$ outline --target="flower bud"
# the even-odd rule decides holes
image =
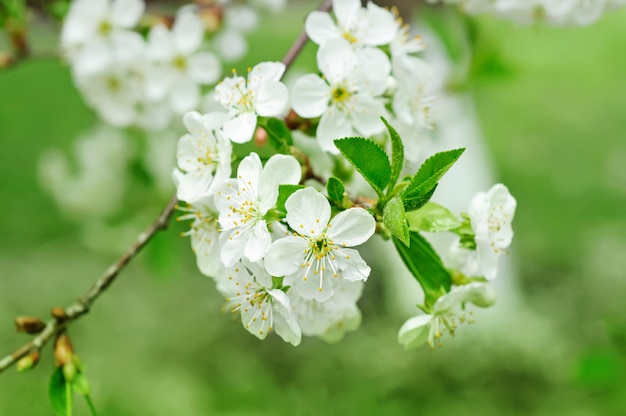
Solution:
[[[59,367],[64,366],[67,364],[73,364],[74,352],[69,338],[67,334],[64,332],[57,336],[54,347],[55,366]]]
[[[34,317],[25,317],[21,316],[16,318],[14,322],[17,332],[23,332],[29,334],[37,334],[41,332],[46,326],[44,322],[38,318]]]
[[[267,143],[268,139],[268,135],[265,129],[258,127],[255,132],[254,135],[254,142],[257,147],[262,147]]]
[[[25,372],[33,368],[38,362],[40,358],[40,354],[38,350],[33,350],[26,356],[20,359],[16,364],[16,368],[18,372]]]
[[[61,322],[68,318],[64,309],[60,307],[54,307],[51,311],[51,315],[60,322]]]
[[[75,365],[71,362],[63,365],[62,371],[66,382],[72,382],[77,374],[77,370]]]

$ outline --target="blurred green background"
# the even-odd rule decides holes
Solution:
[[[309,337],[296,349],[273,337],[261,343],[220,311],[222,300],[210,280],[197,272],[188,241],[177,236],[186,226],[176,223],[132,263],[86,317],[71,327],[70,334],[93,387],[93,398],[101,415],[307,415],[326,414],[515,415],[626,415],[626,215],[626,16],[626,11],[611,14],[593,27],[565,29],[522,28],[489,19],[478,20],[480,32],[493,41],[506,71],[478,76],[471,85],[484,132],[502,179],[518,199],[513,256],[518,264],[523,305],[492,324],[461,329],[455,339],[447,338],[443,349],[404,352],[395,339],[403,319],[388,312],[383,275],[374,276],[361,303],[364,319],[362,327],[334,346]],[[32,61],[0,73],[0,354],[11,352],[27,339],[14,331],[12,320],[16,315],[36,315],[47,318],[51,306],[69,306],[116,257],[92,252],[81,243],[75,222],[61,215],[55,203],[38,186],[37,165],[41,151],[51,148],[71,149],[73,138],[96,121],[72,85],[68,68],[55,61]],[[53,362],[48,348],[35,372],[18,375],[13,368],[0,376],[0,415],[51,415],[46,389]],[[268,19],[250,40],[255,54],[243,66],[262,60],[279,59],[299,30],[306,9],[299,5],[283,16]],[[309,47],[303,61],[311,62],[315,48]],[[88,414],[85,406],[78,402],[76,415]],[[162,205],[146,207],[156,216]],[[54,45],[54,39],[42,40],[43,47]]]

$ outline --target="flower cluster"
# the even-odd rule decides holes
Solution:
[[[499,257],[504,253],[512,242],[513,234],[511,224],[516,208],[516,201],[503,184],[496,184],[486,192],[479,192],[471,199],[465,223],[450,229],[458,235],[448,254],[447,265],[455,271],[455,278],[450,291],[437,299],[429,312],[409,319],[402,327],[398,335],[398,340],[407,349],[416,348],[427,343],[432,349],[436,342],[441,345],[440,337],[446,332],[454,335],[458,325],[465,322],[472,322],[471,312],[464,311],[469,303],[482,308],[491,307],[495,302],[495,293],[487,282],[496,278]]]
[[[583,25],[588,25],[596,21],[606,12],[625,5],[625,0],[492,0],[442,0],[443,2],[460,5],[463,10],[469,14],[491,14],[523,24],[543,23],[556,26]],[[429,0],[434,3],[440,0]]]
[[[337,0],[333,2],[334,16],[324,12],[312,12],[305,23],[308,36],[319,45],[317,64],[322,76],[308,73],[296,81],[291,91],[280,81],[286,69],[282,62],[263,62],[249,69],[246,77],[234,73],[214,87],[209,113],[187,112],[182,119],[188,132],[178,141],[177,168],[172,172],[179,200],[185,202],[180,219],[192,221],[188,233],[200,272],[215,279],[219,291],[226,297],[225,310],[240,316],[243,327],[262,340],[273,331],[290,344],[299,345],[303,334],[334,342],[361,323],[361,314],[356,304],[371,270],[356,248],[367,241],[377,231],[386,239],[392,238],[406,264],[425,290],[426,302],[422,309],[428,314],[410,320],[401,330],[400,342],[411,347],[427,341],[432,345],[444,330],[452,332],[464,318],[459,308],[469,302],[485,307],[493,303],[494,295],[484,281],[496,276],[497,256],[509,246],[512,236],[510,225],[516,203],[501,184],[473,199],[466,221],[453,220],[445,230],[459,235],[455,272],[447,270],[419,231],[423,231],[415,218],[424,217],[431,224],[439,214],[425,207],[441,177],[463,152],[463,148],[433,155],[417,173],[401,178],[405,160],[411,161],[412,147],[419,135],[430,128],[428,86],[430,68],[415,54],[426,47],[419,38],[409,36],[409,30],[392,12],[371,3],[363,8],[357,0]],[[277,153],[265,158],[254,152],[241,157],[235,151],[254,137],[257,146],[269,142]],[[356,170],[379,198],[363,200],[349,179]],[[401,135],[392,125],[406,128]],[[422,277],[435,270],[438,276]],[[391,149],[391,163],[384,148]],[[319,185],[326,186],[325,193],[320,192]],[[326,164],[320,154],[332,161]],[[307,179],[316,180],[315,188]]]
[[[136,126],[146,130],[162,130],[178,117],[200,106],[206,87],[213,86],[222,73],[222,60],[236,61],[246,53],[247,45],[244,36],[256,27],[258,18],[255,10],[246,5],[231,5],[223,1],[219,6],[219,11],[203,10],[194,5],[183,6],[178,10],[170,28],[165,19],[144,15],[145,7],[144,0],[74,0],[66,17],[61,35],[61,49],[70,63],[75,84],[83,95],[86,102],[106,123],[120,127]],[[211,43],[205,40],[208,31],[211,35]],[[264,6],[274,8],[279,5],[272,3]]]
[[[419,36],[410,36],[408,27],[394,12],[380,7],[370,2],[365,9],[358,0],[337,0],[333,2],[334,20],[328,13],[314,12],[308,16],[305,26],[308,36],[318,45],[317,62],[321,75],[309,74],[302,77],[295,82],[292,93],[292,106],[298,115],[305,118],[320,118],[316,136],[320,147],[325,151],[338,154],[332,139],[360,135],[368,137],[384,134],[386,130],[379,116],[385,116],[401,133],[406,146],[412,147],[433,129],[429,111],[432,99],[429,93],[430,69],[421,58],[413,55],[424,50],[426,46]]]

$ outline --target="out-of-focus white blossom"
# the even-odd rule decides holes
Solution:
[[[461,9],[470,14],[493,14],[502,18],[512,20],[520,24],[531,24],[540,23],[557,26],[582,25],[588,25],[594,23],[606,12],[625,4],[624,0],[443,0],[443,2],[460,5]],[[437,2],[437,0],[428,0],[432,2]]]
[[[201,51],[205,28],[194,6],[185,6],[178,11],[174,24],[171,30],[162,25],[158,25],[152,28],[148,37],[148,52],[151,63],[148,67],[146,76],[147,82],[147,92],[149,99],[156,101],[167,99],[171,108],[175,113],[180,114],[197,108],[200,101],[200,86],[211,84],[217,81],[221,73],[221,63],[213,53]]]
[[[432,349],[446,331],[454,335],[459,324],[467,321],[471,322],[471,314],[464,311],[465,304],[470,303],[483,308],[492,306],[495,302],[495,294],[488,284],[475,282],[467,285],[455,287],[448,293],[439,298],[434,304],[432,314],[425,314],[416,316],[406,321],[398,332],[398,342],[404,346],[406,350],[415,349],[427,343]]]
[[[287,294],[291,302],[292,308],[304,336],[317,336],[328,342],[335,342],[340,340],[346,331],[352,331],[357,329],[361,322],[361,313],[356,304],[362,294],[364,283],[360,281],[350,281],[341,278],[335,283],[333,296],[325,302],[319,302],[313,299],[307,299],[299,295],[296,290],[290,289]]]

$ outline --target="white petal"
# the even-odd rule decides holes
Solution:
[[[370,238],[375,231],[376,222],[372,215],[362,208],[352,208],[337,214],[329,224],[327,235],[329,239],[335,243],[340,245],[344,244],[347,246],[356,246],[362,244]]]
[[[112,51],[109,44],[103,39],[99,38],[94,38],[83,46],[80,51],[73,60],[74,70],[77,74],[84,76],[92,75],[104,70],[113,60]]]
[[[251,140],[257,123],[257,117],[255,113],[251,112],[247,112],[237,116],[231,120],[230,120],[225,123],[223,128],[224,134],[228,139],[236,143],[244,143]]]
[[[310,118],[319,117],[327,109],[331,94],[330,88],[326,82],[316,74],[308,74],[298,79],[295,84],[292,93],[292,104],[295,111],[301,116],[305,118]]]
[[[382,102],[378,100],[369,97],[366,99],[355,100],[353,112],[351,114],[352,124],[355,129],[364,136],[367,137],[380,133],[384,130],[384,126],[380,118],[387,115],[386,111]]]
[[[260,85],[270,82],[278,82],[284,73],[286,68],[284,64],[280,62],[263,62],[252,68],[247,77],[247,88],[257,92]]]
[[[111,23],[117,27],[128,28],[134,27],[139,21],[145,10],[145,5],[143,0],[114,0],[111,5],[110,14]]]
[[[274,330],[283,340],[290,343],[295,346],[300,345],[302,333],[295,318],[291,312],[290,302],[285,293],[278,289],[268,291],[268,293],[273,299],[273,309]]]
[[[179,78],[172,87],[173,88],[169,100],[171,108],[178,114],[183,114],[188,111],[195,109],[198,105],[200,97],[200,89],[193,80],[186,78]]]
[[[263,220],[255,224],[247,234],[248,240],[246,243],[244,253],[247,259],[253,262],[261,260],[272,243],[272,240],[265,221]]]
[[[295,274],[294,287],[299,295],[306,299],[313,299],[319,302],[324,302],[330,299],[334,295],[333,280],[334,278],[329,271],[314,274],[312,270],[306,277],[301,273]]]
[[[406,350],[417,348],[425,344],[428,340],[429,333],[433,320],[433,315],[420,315],[407,320],[401,327],[398,334],[398,342],[404,346]]]
[[[285,205],[287,212],[286,219],[291,228],[300,234],[312,237],[320,236],[322,232],[326,229],[331,213],[330,203],[322,194],[313,188],[309,187],[295,192],[286,200]]]
[[[217,81],[221,73],[221,64],[214,54],[206,52],[203,52],[192,55],[188,60],[188,66],[189,76],[196,82],[200,84],[211,84]]]
[[[335,259],[335,263],[342,273],[343,278],[350,281],[366,281],[370,274],[371,269],[362,258],[357,250],[346,248],[334,251]]]
[[[336,38],[326,41],[319,49],[317,55],[317,60],[319,68],[331,85],[338,84],[348,77],[358,64],[358,59],[348,42],[342,38]]]
[[[347,118],[346,114],[333,108],[331,108],[322,115],[316,134],[319,145],[324,151],[336,154],[340,154],[334,143],[334,140],[342,138],[355,136],[355,133],[350,122]]]
[[[163,25],[157,25],[151,29],[148,35],[148,54],[151,59],[158,61],[166,61],[172,59],[174,55],[173,44],[171,35],[168,29]]]
[[[258,115],[266,117],[277,116],[284,112],[287,107],[289,96],[287,88],[282,82],[266,82],[261,85],[258,91],[255,108]]]
[[[397,24],[394,15],[387,10],[368,1],[367,8],[367,15],[369,23],[369,27],[367,29],[367,37],[363,40],[370,45],[382,45],[390,43],[395,37],[397,30]]]
[[[304,253],[308,248],[308,243],[303,238],[291,236],[274,241],[265,255],[265,267],[268,273],[273,276],[286,276],[294,273],[299,270],[304,259]]]
[[[267,162],[260,176],[259,186],[260,206],[261,213],[264,214],[275,205],[278,195],[279,184],[298,184],[300,181],[302,170],[299,163],[293,156],[285,155],[273,155]]]
[[[196,7],[191,4],[180,9],[176,17],[172,30],[173,38],[177,51],[185,55],[189,55],[195,51],[201,46],[204,34],[204,26],[201,20],[196,13]]]
[[[310,39],[316,44],[321,45],[328,39],[341,36],[341,33],[328,13],[317,11],[312,11],[307,17],[305,24],[305,30]]]
[[[237,234],[237,228],[224,231],[220,234],[219,241],[221,247],[220,258],[225,267],[231,267],[244,256],[245,245],[245,241],[243,241],[243,234]]]

